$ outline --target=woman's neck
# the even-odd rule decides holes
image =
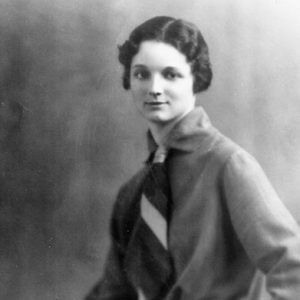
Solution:
[[[149,128],[151,132],[153,138],[155,142],[158,146],[159,148],[163,148],[166,147],[166,142],[170,132],[179,121],[186,116],[189,112],[193,110],[195,108],[192,108],[178,118],[171,121],[167,123],[155,123],[149,122]]]

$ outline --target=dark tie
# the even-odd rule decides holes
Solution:
[[[168,226],[170,199],[170,192],[165,163],[166,153],[159,150],[155,153],[153,161],[150,165],[149,169],[144,181],[140,204],[140,216],[134,231],[131,243],[131,269],[130,274],[134,273],[134,282],[138,289],[139,299],[154,300],[162,300],[172,285],[174,275],[170,253],[168,249]]]

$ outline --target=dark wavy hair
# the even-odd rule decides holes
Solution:
[[[144,41],[153,40],[167,43],[173,46],[184,55],[191,66],[191,70],[194,78],[193,89],[193,93],[198,93],[207,89],[211,83],[212,77],[212,72],[209,57],[209,53],[207,45],[199,29],[193,24],[183,20],[165,16],[159,16],[150,19],[135,28],[131,33],[128,40],[127,39],[123,45],[118,46],[119,50],[119,61],[124,66],[123,81],[123,86],[126,90],[130,89],[130,70],[133,57],[138,53],[140,44]]]

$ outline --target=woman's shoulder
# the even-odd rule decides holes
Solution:
[[[219,165],[223,167],[230,165],[235,165],[240,168],[249,167],[259,166],[257,161],[252,154],[251,154],[245,149],[228,137],[220,133],[216,142],[214,146],[211,150],[211,155],[212,159]]]
[[[222,172],[223,176],[228,177],[228,176],[233,179],[237,177],[244,177],[249,179],[255,177],[266,177],[262,167],[256,158],[249,152],[244,148],[229,138],[221,134],[220,135],[218,141],[215,146],[212,152],[212,159]]]
[[[140,169],[133,175],[127,180],[122,184],[119,190],[119,194],[123,194],[124,195],[129,193],[130,194],[136,192],[140,187],[146,174],[147,170],[147,166],[145,166]]]
[[[122,184],[118,191],[114,210],[118,213],[122,212],[123,213],[132,207],[138,202],[140,195],[142,187],[143,180],[146,173],[146,167],[143,167],[139,170],[132,176],[126,181]]]

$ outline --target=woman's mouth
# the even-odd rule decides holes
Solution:
[[[168,103],[164,101],[146,101],[145,104],[151,106],[155,106],[153,107],[157,106],[160,106]]]

